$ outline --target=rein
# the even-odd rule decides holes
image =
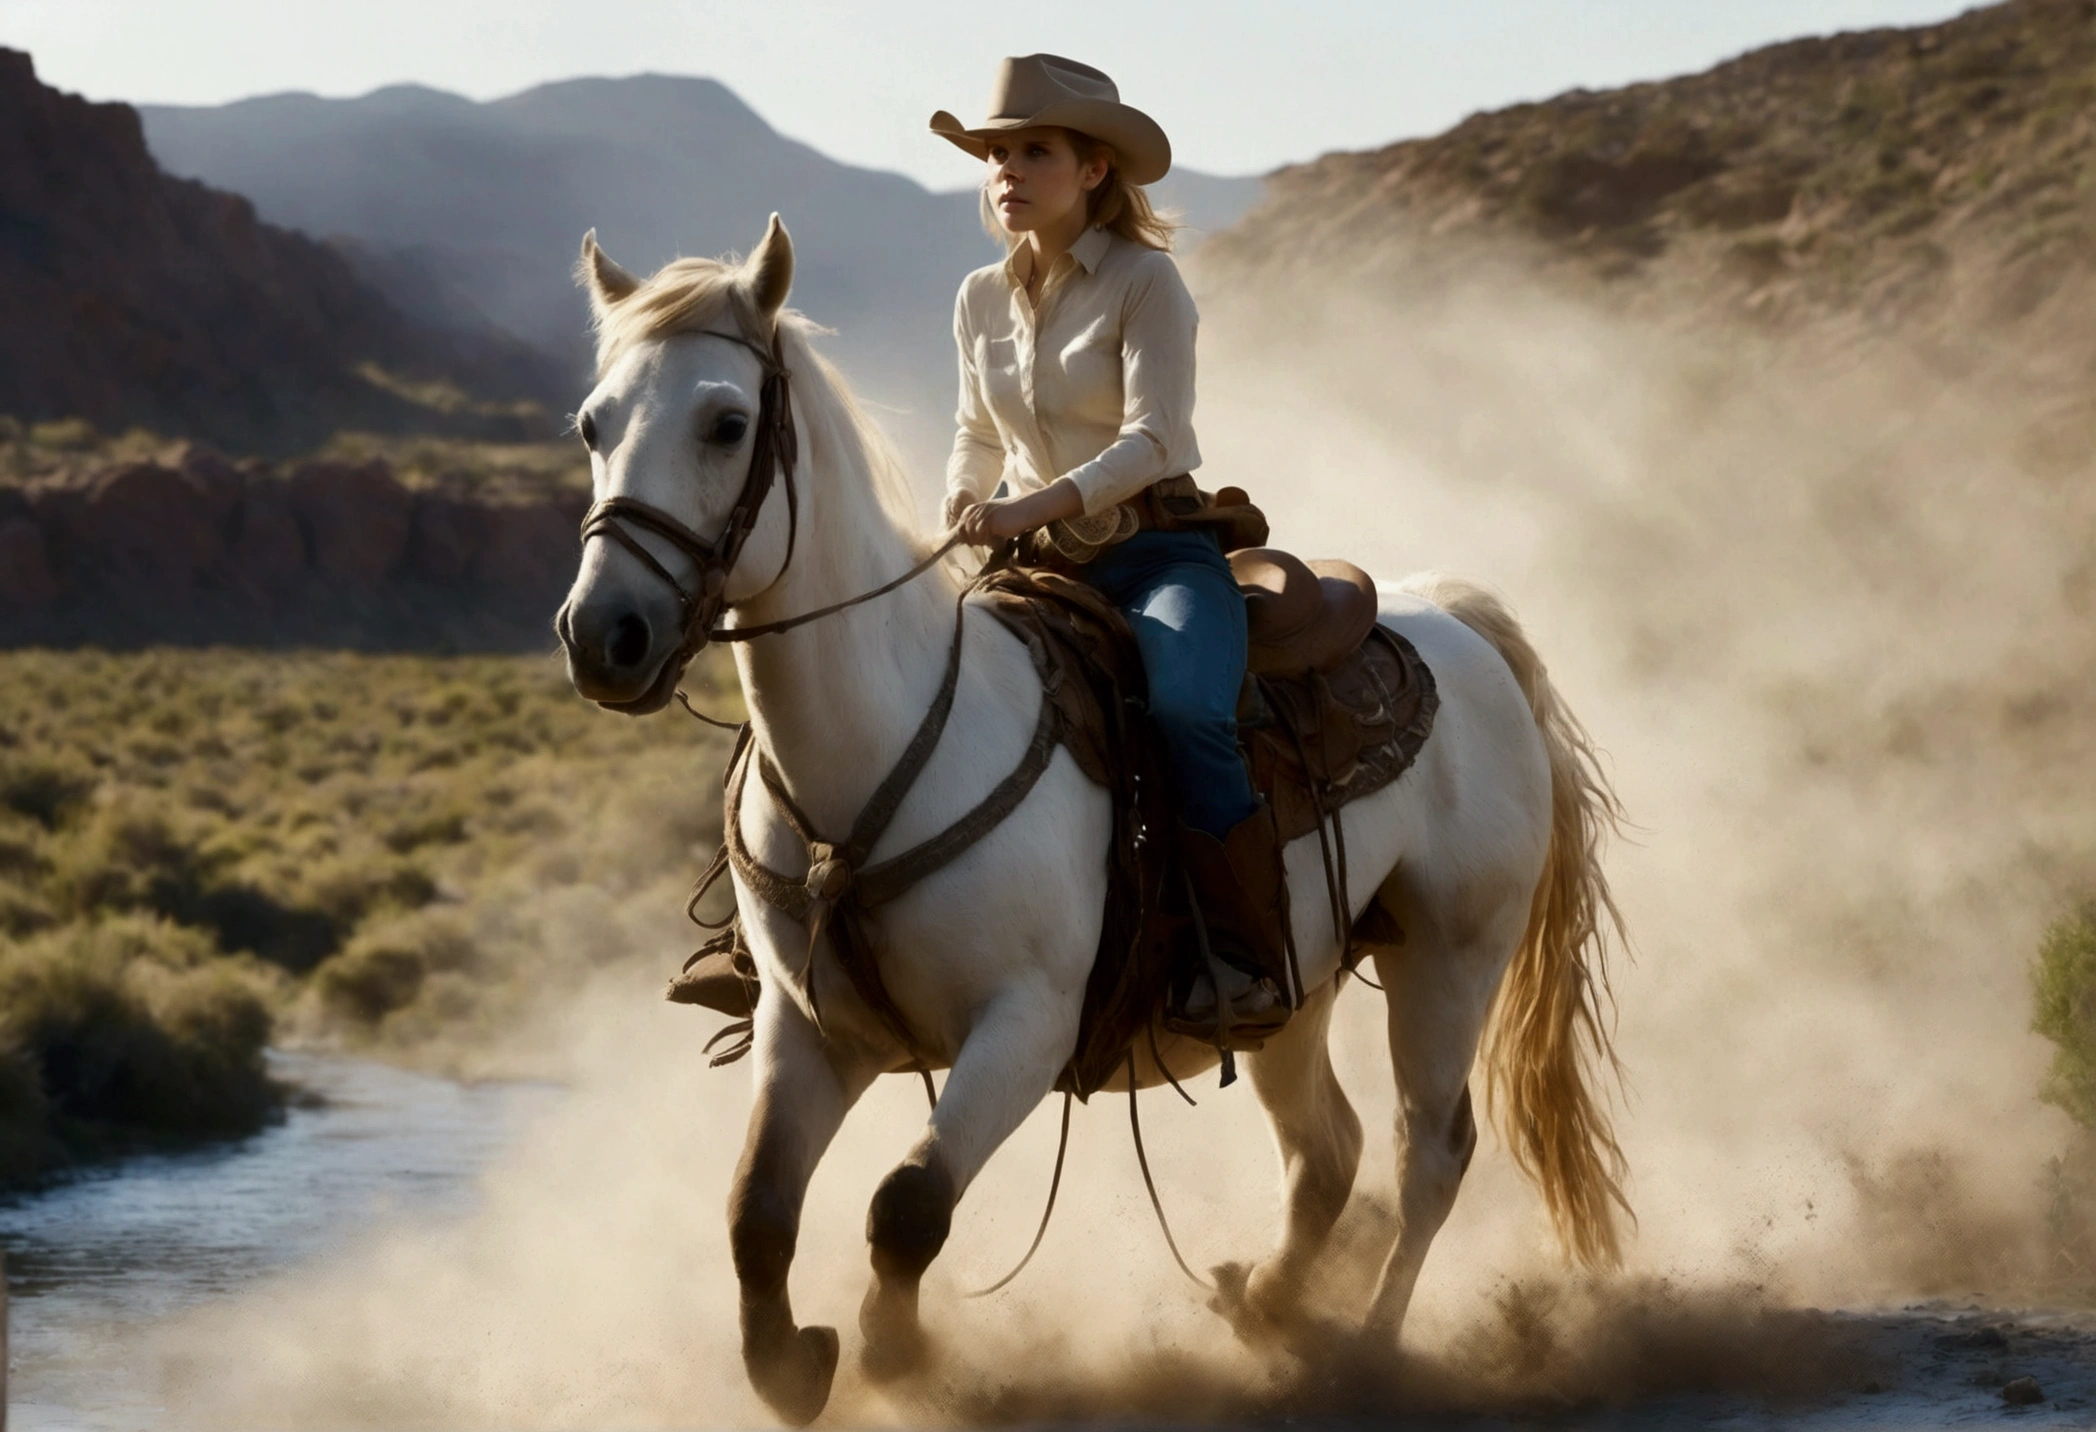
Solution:
[[[765,372],[749,469],[742,489],[719,537],[709,541],[675,516],[640,499],[617,495],[601,500],[588,511],[580,528],[583,543],[600,536],[619,543],[669,588],[679,601],[683,630],[675,660],[685,665],[709,642],[736,642],[786,632],[894,591],[924,573],[961,543],[959,531],[951,532],[937,548],[898,577],[862,594],[792,617],[759,625],[727,628],[716,625],[725,606],[725,587],[776,480],[782,478],[790,521],[785,566],[792,562],[798,536],[797,436],[792,413],[789,370],[784,364],[776,332],[769,350],[739,335],[710,329],[701,333],[743,346],[759,358]],[[688,589],[630,530],[634,526],[663,539],[694,563],[697,590]]]
[[[877,864],[866,862],[934,752],[951,711],[959,681],[965,624],[965,590],[956,605],[954,634],[941,685],[905,751],[874,792],[842,842],[824,840],[757,742],[747,743],[728,775],[723,835],[727,864],[758,897],[808,929],[808,948],[800,979],[819,1030],[822,1012],[814,981],[816,944],[825,929],[831,930],[833,949],[859,995],[921,1066],[928,1062],[887,992],[860,922],[865,913],[896,898],[964,853],[1020,806],[1051,762],[1060,732],[1052,692],[1045,690],[1033,735],[1018,764],[971,809],[939,833]],[[739,816],[750,765],[806,853],[807,875],[793,877],[765,867],[745,845]]]
[[[790,372],[784,364],[776,331],[768,349],[740,335],[709,329],[703,334],[735,343],[756,354],[764,368],[755,438],[745,482],[718,539],[709,540],[669,513],[642,500],[621,495],[603,499],[588,511],[581,526],[582,543],[603,536],[621,545],[670,588],[679,602],[683,628],[677,660],[686,664],[706,642],[723,607],[726,582],[776,480],[783,475],[789,512],[788,564],[797,545],[798,497],[795,475],[797,436],[791,409]],[[696,569],[696,590],[686,588],[632,532],[634,526],[656,535],[688,558]]]

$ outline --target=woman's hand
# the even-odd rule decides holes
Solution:
[[[1083,498],[1075,486],[1064,478],[1044,489],[1018,497],[999,499],[965,506],[951,522],[959,528],[964,541],[977,546],[993,546],[1056,520],[1077,516],[1083,512]],[[949,497],[948,506],[951,512],[956,499]]]
[[[982,503],[965,492],[957,491],[947,494],[943,515],[947,530],[958,529],[964,542],[977,546],[992,546],[1003,540],[994,530],[999,524],[993,520],[993,509],[1007,506],[1007,502],[995,500]]]
[[[993,546],[1029,530],[1016,520],[1012,510],[1015,504],[1011,498],[972,504],[964,509],[957,522],[964,541],[975,546]]]

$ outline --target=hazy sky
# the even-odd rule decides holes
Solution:
[[[1598,88],[1692,71],[1757,45],[1798,35],[1940,20],[1970,7],[1951,0],[1155,0],[1063,0],[1031,5],[910,0],[207,0],[0,0],[0,43],[30,51],[46,81],[97,98],[205,104],[294,88],[340,97],[407,80],[488,99],[552,79],[654,70],[720,78],[779,129],[845,161],[904,172],[940,189],[971,183],[972,162],[923,130],[935,107],[980,117],[996,56],[1046,49],[1106,68],[1128,99],[1161,120],[1184,164],[1218,173],[1253,173],[1336,148],[1362,148],[1441,130],[1469,113],[1580,86]]]

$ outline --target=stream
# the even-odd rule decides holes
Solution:
[[[476,1206],[479,1173],[531,1116],[559,1095],[553,1086],[515,1083],[466,1085],[344,1056],[273,1053],[272,1071],[308,1095],[278,1125],[240,1142],[188,1153],[141,1157],[90,1172],[49,1191],[0,1201],[0,1246],[6,1253],[11,1309],[9,1432],[132,1432],[161,1423],[158,1389],[145,1380],[131,1348],[157,1323],[211,1300],[235,1296],[261,1279],[326,1254],[381,1220],[410,1216],[423,1222],[462,1217]]]
[[[9,1432],[155,1432],[168,1422],[152,1339],[166,1324],[216,1301],[237,1299],[277,1275],[336,1256],[387,1222],[411,1221],[424,1229],[466,1219],[481,1205],[481,1174],[563,1095],[553,1085],[513,1083],[466,1085],[340,1055],[275,1054],[274,1072],[309,1095],[279,1124],[248,1140],[190,1153],[139,1158],[90,1172],[46,1192],[0,1200],[0,1235],[12,1300]],[[1637,1393],[1651,1370],[1632,1377],[1621,1399],[1428,1417],[1451,1430],[1538,1426],[1668,1432],[1675,1427],[1745,1429],[1942,1427],[1962,1424],[2088,1427],[2096,1401],[2096,1321],[2089,1316],[1952,1303],[1832,1314],[1825,1331],[1855,1345],[1855,1385],[1781,1399],[1697,1386],[1692,1372],[1656,1379],[1668,1391]],[[1338,1432],[1375,1432],[1388,1418],[1350,1415],[1310,1387],[1310,1418]],[[2019,1377],[2042,1389],[2042,1401],[2018,1406],[2002,1390]],[[1102,1408],[1100,1426],[1144,1425]],[[1038,1369],[1052,1385],[1066,1379],[1050,1360]],[[1668,1357],[1666,1337],[1654,1336],[1652,1356]]]

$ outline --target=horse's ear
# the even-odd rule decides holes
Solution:
[[[591,229],[583,238],[576,270],[577,281],[589,294],[593,313],[600,317],[611,307],[637,290],[642,282],[638,277],[611,259],[598,245],[595,230]]]
[[[774,320],[785,303],[792,284],[794,260],[791,240],[777,213],[772,213],[764,238],[745,265],[742,281],[751,304],[767,323]]]

